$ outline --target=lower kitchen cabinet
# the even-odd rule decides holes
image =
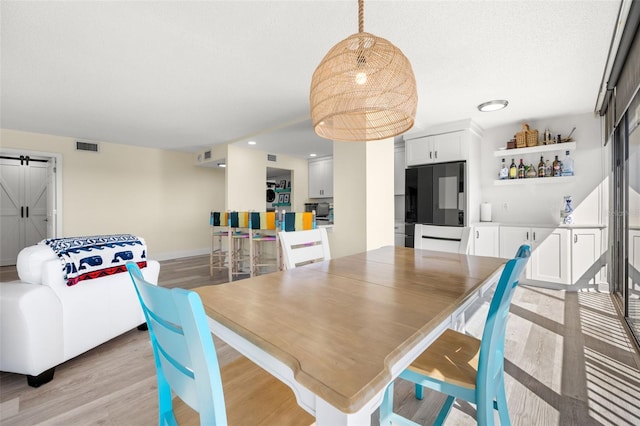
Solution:
[[[561,284],[571,284],[571,261],[570,230],[557,228],[552,230],[544,228],[532,228],[533,248],[530,264],[530,276],[526,277],[532,280],[543,281]]]
[[[499,257],[500,251],[499,229],[501,228],[496,224],[479,224],[472,227],[470,238],[472,239],[471,245],[473,254],[475,255],[482,256]]]
[[[510,259],[515,256],[519,247],[523,244],[531,244],[530,238],[531,232],[531,227],[501,226],[500,225],[499,236],[499,257]]]
[[[513,258],[521,244],[527,244],[531,245],[532,253],[524,275],[526,279],[562,284],[571,284],[571,264],[570,259],[571,247],[569,243],[570,237],[570,230],[561,228],[518,227],[506,226],[501,226],[499,231],[500,247],[500,257]]]
[[[602,246],[602,232],[601,228],[537,227],[528,227],[501,225],[499,229],[499,256],[506,258],[512,258],[521,244],[527,244],[531,245],[532,253],[524,277],[528,281],[537,281],[567,285],[577,284],[581,286],[589,283],[594,284],[600,281],[601,257],[603,253]],[[640,252],[640,235],[638,235],[638,249]]]
[[[601,230],[596,228],[590,228],[586,229],[571,229],[571,255],[572,284],[581,283],[596,283],[600,278],[600,257],[603,253],[601,243]]]

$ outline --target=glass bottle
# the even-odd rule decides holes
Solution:
[[[517,167],[514,160],[513,158],[509,170],[509,179],[513,179],[517,178]]]
[[[558,156],[556,155],[554,160],[552,166],[551,176],[555,177],[559,177],[561,174],[561,163],[558,159]]]
[[[518,165],[517,176],[519,179],[524,178],[525,178],[525,171],[526,173],[525,167],[523,163],[523,159],[520,159],[520,164]]]
[[[541,156],[540,161],[538,165],[537,176],[540,177],[545,177],[545,163],[543,160],[543,156]]]
[[[562,162],[562,176],[573,176],[574,174],[574,162],[572,158],[570,156],[570,151],[566,150],[565,157]]]
[[[502,180],[507,179],[509,174],[509,170],[506,165],[505,160],[505,158],[502,158],[501,167],[499,173],[499,179]]]

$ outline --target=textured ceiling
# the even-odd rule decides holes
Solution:
[[[215,144],[257,142],[256,149],[299,156],[330,154],[332,143],[314,135],[309,119],[308,90],[313,71],[329,48],[357,30],[357,0],[335,1],[88,2],[15,2],[1,1],[1,127],[94,140],[195,152]],[[616,23],[620,1],[370,1],[365,2],[365,29],[396,44],[411,61],[417,82],[419,99],[416,123],[418,127],[471,118],[484,128],[536,118],[593,111]],[[475,106],[489,99],[508,99],[509,108],[495,113],[479,113]]]

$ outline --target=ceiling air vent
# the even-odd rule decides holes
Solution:
[[[277,160],[277,156],[274,154],[268,154],[267,156],[267,160],[272,162],[276,162]]]
[[[211,151],[209,150],[210,151],[205,151],[204,154],[204,159],[206,160],[211,159]]]
[[[97,143],[78,141],[76,141],[76,150],[80,151],[99,152],[99,148]]]

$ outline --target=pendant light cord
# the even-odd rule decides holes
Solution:
[[[364,0],[358,0],[358,21],[359,31],[360,33],[364,32]]]

